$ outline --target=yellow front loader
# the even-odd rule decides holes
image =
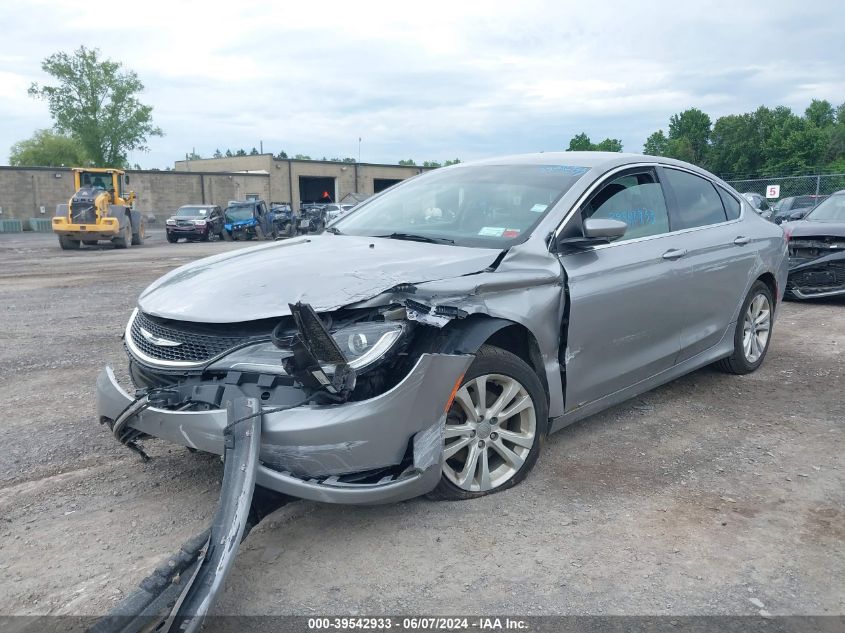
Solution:
[[[52,221],[52,231],[58,235],[60,247],[65,250],[79,249],[81,245],[95,245],[102,240],[109,240],[118,248],[126,248],[130,245],[142,245],[145,233],[145,224],[142,214],[134,209],[135,195],[133,191],[123,192],[130,178],[121,170],[97,168],[73,168],[75,193],[67,204],[57,204],[56,214]]]

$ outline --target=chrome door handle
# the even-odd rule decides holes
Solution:
[[[746,245],[751,242],[750,238],[742,236],[738,236],[734,241],[733,243],[736,245],[740,245],[741,246]]]
[[[687,254],[687,251],[684,249],[670,249],[663,254],[661,258],[668,260],[675,260],[680,258]]]

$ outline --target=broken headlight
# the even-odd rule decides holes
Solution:
[[[252,372],[272,374],[287,374],[280,361],[292,353],[281,350],[271,342],[262,342],[237,349],[209,366],[208,371],[233,371]]]
[[[350,325],[331,334],[333,338],[340,348],[351,367],[360,372],[384,356],[402,337],[406,326],[398,322],[366,322]],[[235,350],[207,367],[209,371],[233,371],[252,372],[283,375],[287,373],[282,365],[282,359],[293,355],[289,351],[281,350],[270,341],[245,346]],[[333,373],[333,367],[324,367],[326,373]]]
[[[351,325],[331,334],[345,356],[349,365],[359,372],[384,356],[402,337],[406,326],[400,322],[364,322]]]

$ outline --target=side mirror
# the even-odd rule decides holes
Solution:
[[[581,235],[577,235],[568,237],[562,237],[557,240],[557,252],[568,247],[579,249],[593,246],[602,243],[608,243],[623,236],[627,229],[627,223],[618,220],[608,219],[589,218],[583,221],[581,229]]]
[[[124,182],[125,184],[129,184],[130,180],[129,175],[125,175],[124,178]]]
[[[610,241],[620,238],[624,235],[627,229],[627,224],[622,221],[611,219],[587,218],[583,223],[583,233],[584,237],[591,240]]]

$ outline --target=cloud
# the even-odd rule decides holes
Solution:
[[[362,137],[362,160],[394,162],[401,158],[439,159],[565,148],[573,135],[585,130],[592,138],[620,137],[628,151],[639,151],[650,132],[667,125],[669,115],[695,105],[714,117],[780,103],[802,111],[812,97],[845,100],[845,74],[837,43],[845,27],[845,10],[837,3],[779,2],[776,11],[765,1],[707,4],[645,1],[636,3],[582,3],[463,1],[414,3],[366,2],[259,3],[151,1],[133,7],[89,5],[66,1],[33,3],[7,0],[0,9],[5,35],[0,54],[0,156],[14,142],[51,123],[45,107],[25,96],[31,81],[45,81],[39,61],[57,50],[73,50],[84,42],[139,73],[147,88],[142,100],[154,106],[154,117],[167,136],[152,140],[150,154],[133,153],[131,161],[162,168],[194,149],[205,156],[217,149],[251,149],[263,140],[265,151],[309,154],[314,157],[357,156],[357,138]]]

